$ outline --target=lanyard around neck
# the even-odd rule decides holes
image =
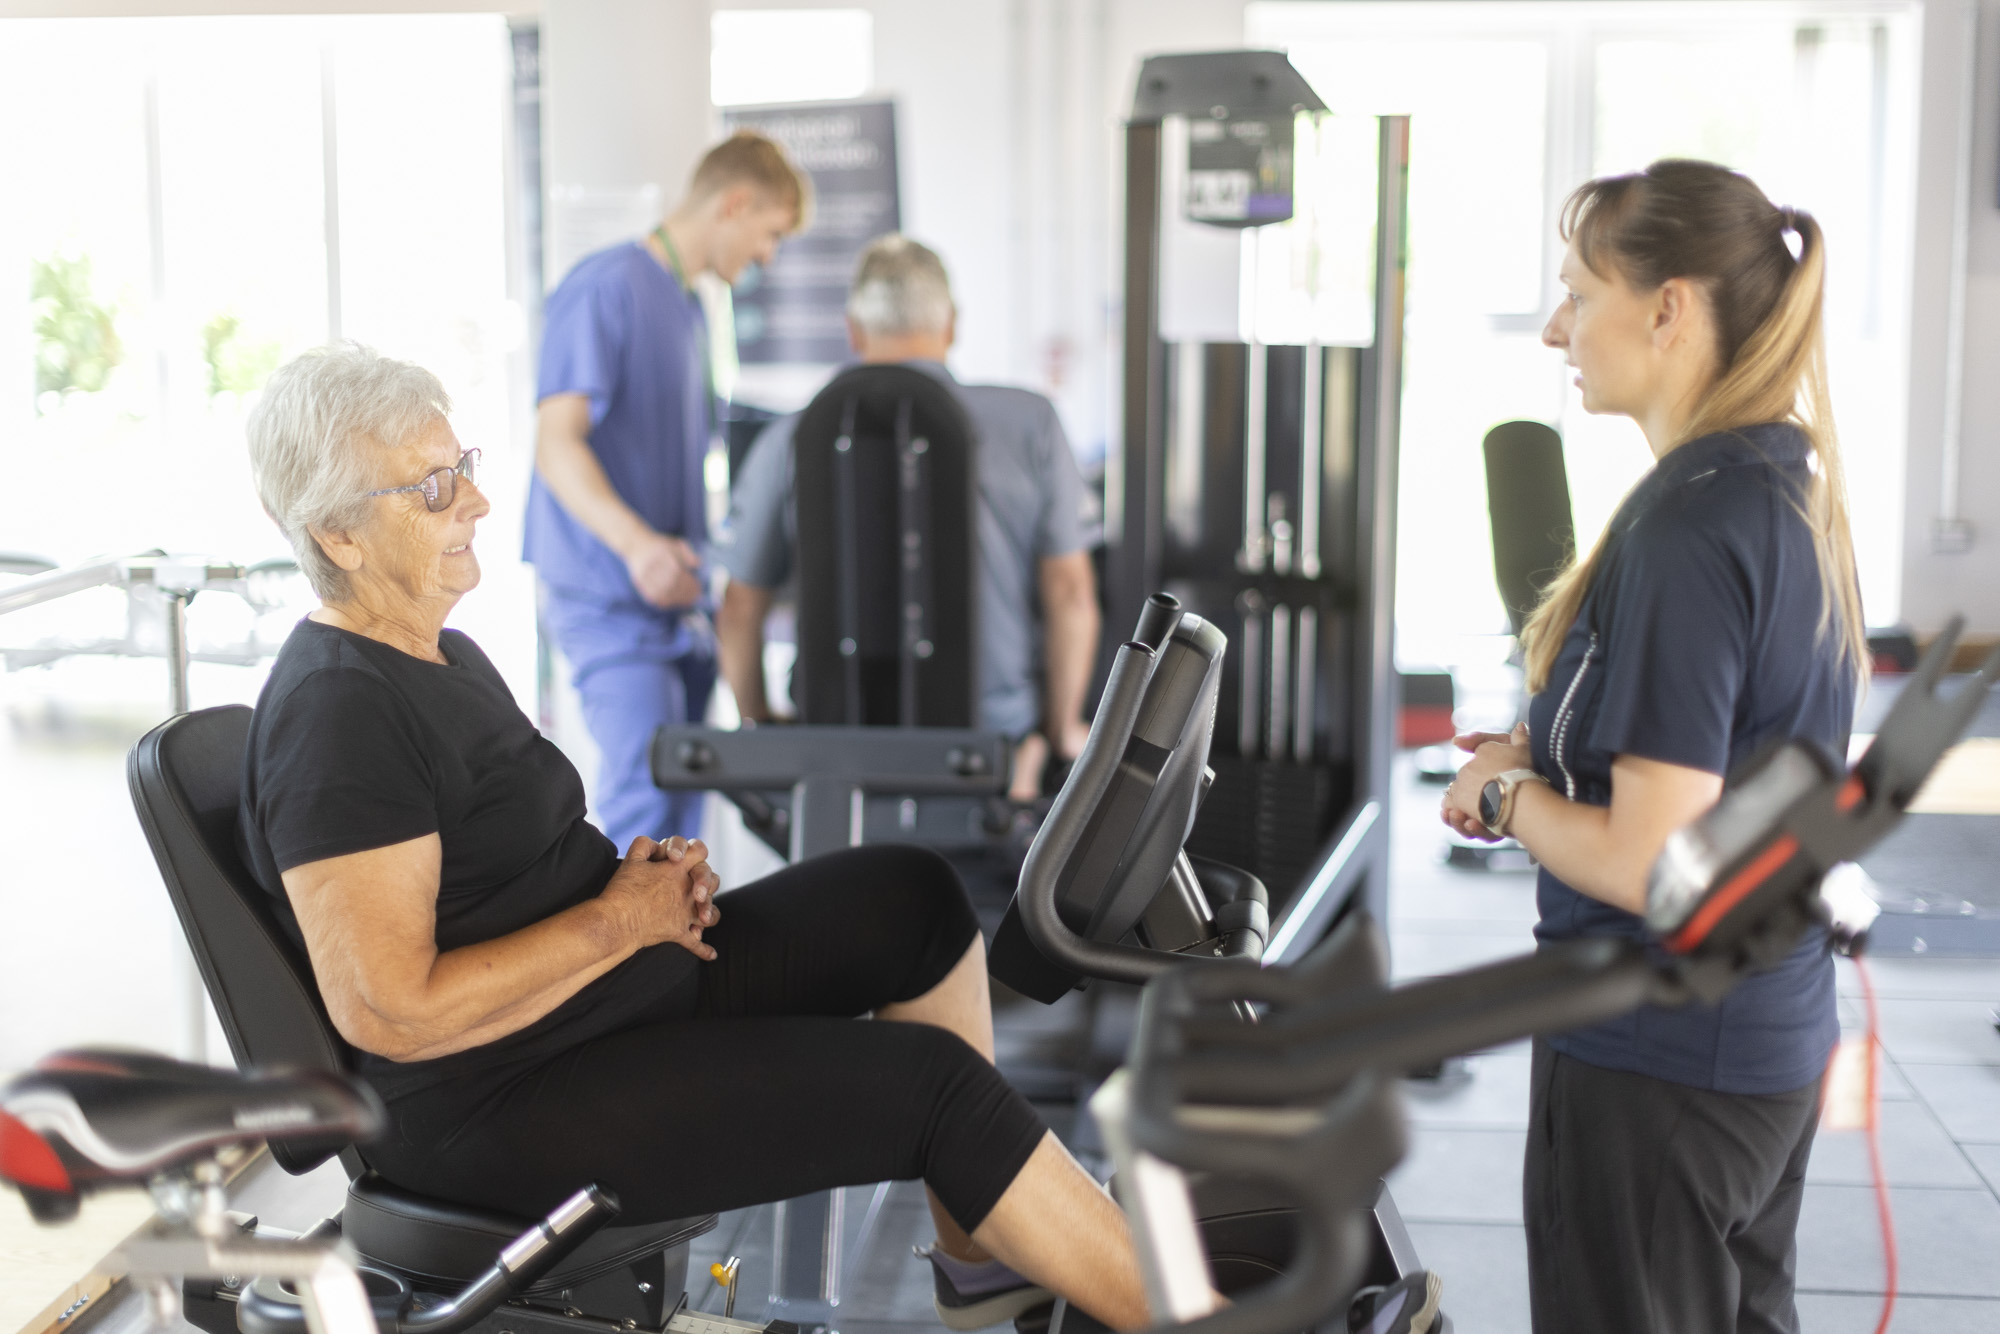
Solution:
[[[654,230],[652,234],[661,244],[667,255],[670,269],[684,290],[693,290],[683,263],[663,221]]]
[[[712,353],[705,319],[697,322],[696,328],[697,348],[696,353],[701,369],[705,400],[708,405],[711,432],[714,428],[715,380]],[[651,234],[659,240],[668,257],[670,269],[685,293],[698,298],[685,272],[685,267],[663,221]]]

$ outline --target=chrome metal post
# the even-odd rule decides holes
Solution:
[[[1281,761],[1289,758],[1291,689],[1290,675],[1292,650],[1291,640],[1292,616],[1290,607],[1281,604],[1272,608],[1269,653],[1269,701],[1265,742],[1266,758]]]
[[[1313,605],[1300,606],[1297,615],[1297,670],[1295,676],[1296,701],[1294,706],[1292,757],[1302,763],[1311,763],[1314,754],[1316,719],[1318,612]]]
[[[1305,351],[1297,537],[1297,574],[1307,578],[1318,578],[1321,572],[1321,547],[1322,435],[1325,412],[1323,385],[1324,351],[1317,342],[1308,342]]]
[[[1254,589],[1246,589],[1237,597],[1236,607],[1241,623],[1239,678],[1238,752],[1247,760],[1258,755],[1261,732],[1259,720],[1264,675],[1261,667],[1263,630],[1264,598]]]
[[[176,716],[190,712],[188,676],[190,659],[186,621],[188,604],[193,596],[193,590],[164,588],[159,590],[166,604],[166,652],[169,682],[169,707],[171,715]]]
[[[1253,338],[1247,347],[1245,392],[1246,412],[1244,447],[1244,500],[1242,544],[1238,554],[1239,569],[1253,574],[1265,568],[1268,546],[1266,529],[1267,499],[1266,468],[1268,359],[1266,346]]]

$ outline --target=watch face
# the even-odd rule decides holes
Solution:
[[[1490,828],[1495,825],[1500,816],[1503,800],[1503,789],[1498,779],[1487,782],[1482,789],[1479,807],[1480,818]]]

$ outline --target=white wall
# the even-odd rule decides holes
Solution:
[[[619,190],[654,182],[669,204],[719,125],[707,102],[708,19],[713,8],[864,7],[874,15],[876,90],[897,100],[905,228],[940,249],[952,271],[962,311],[954,367],[963,378],[1030,385],[1055,396],[1078,451],[1094,455],[1112,430],[1116,389],[1117,251],[1121,204],[1119,130],[1142,53],[1238,46],[1242,33],[1242,0],[731,0],[543,0],[545,180],[552,189]]]
[[[544,0],[541,31],[544,187],[553,201],[567,188],[618,192],[652,184],[670,204],[692,170],[708,137],[708,4],[703,0]],[[551,287],[561,274],[552,270],[544,275]],[[553,207],[545,212],[545,236],[552,221]]]

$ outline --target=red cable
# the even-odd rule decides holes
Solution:
[[[1866,1134],[1882,1238],[1886,1282],[1883,1307],[1875,1334],[1885,1334],[1890,1325],[1898,1290],[1898,1262],[1890,1197],[1880,1149],[1879,1132],[1880,1109],[1879,1086],[1880,1045],[1876,997],[1865,961],[1857,954],[1852,960],[1859,978],[1865,1005],[1867,1050],[1866,1089],[1867,1103]]]

